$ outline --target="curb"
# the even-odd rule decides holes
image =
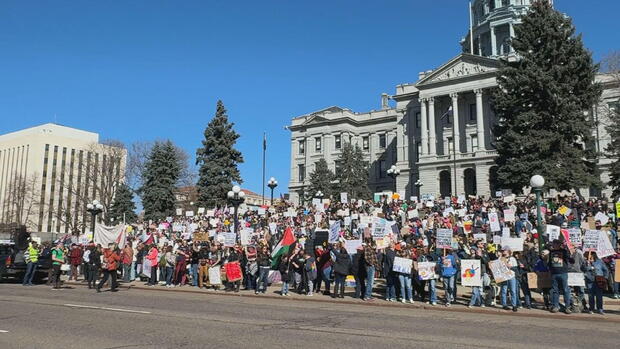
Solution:
[[[184,290],[166,288],[137,286],[120,284],[118,288],[129,290],[144,290],[149,291],[200,294],[208,296],[212,295],[234,297],[262,298],[304,302],[325,303],[345,305],[351,305],[386,308],[387,307],[403,309],[419,309],[442,312],[452,312],[482,314],[491,315],[510,316],[529,317],[547,319],[557,319],[573,321],[587,321],[593,319],[604,322],[615,323],[620,323],[620,317],[610,317],[608,313],[604,316],[593,314],[593,315],[582,313],[578,314],[550,313],[543,310],[538,313],[505,311],[500,308],[483,308],[475,307],[470,309],[464,306],[463,308],[458,307],[432,306],[418,302],[406,305],[400,303],[382,302],[380,301],[370,302],[347,300],[341,300],[312,298],[308,297],[304,298],[286,298],[279,296],[265,294],[261,295],[242,293],[231,293],[227,292],[215,293],[199,290],[188,289]],[[65,282],[65,285],[79,286],[86,287],[83,283]]]

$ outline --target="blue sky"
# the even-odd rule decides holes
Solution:
[[[395,85],[416,80],[418,72],[435,68],[459,53],[459,41],[468,29],[467,0],[356,0],[172,1],[45,1],[1,0],[0,8],[0,134],[56,120],[61,124],[100,133],[102,139],[117,139],[127,143],[168,138],[186,150],[193,159],[205,126],[214,114],[216,101],[222,98],[241,137],[237,144],[246,159],[241,168],[245,187],[261,193],[261,143],[263,131],[268,133],[267,176],[275,176],[281,184],[275,193],[286,192],[289,178],[290,134],[283,128],[293,117],[333,105],[364,111],[379,109],[381,92],[393,93]],[[619,49],[617,15],[620,11],[620,0],[581,1],[555,0],[556,7],[571,16],[597,61],[608,52]]]

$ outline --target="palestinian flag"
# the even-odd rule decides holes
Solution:
[[[289,252],[293,246],[295,244],[296,240],[290,227],[288,227],[285,231],[281,240],[275,247],[272,252],[271,256],[272,260],[272,268],[278,267],[281,257]]]

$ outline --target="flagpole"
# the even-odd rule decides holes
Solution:
[[[262,172],[262,204],[264,207],[265,203],[265,174],[266,154],[266,132],[264,132],[263,145],[263,153]]]

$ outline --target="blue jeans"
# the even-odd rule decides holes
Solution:
[[[391,271],[387,273],[386,278],[386,300],[395,299],[396,299],[396,296],[395,283],[397,279],[396,273],[392,271]]]
[[[126,283],[127,282],[131,281],[130,277],[131,269],[132,264],[123,264],[123,279]]]
[[[373,266],[366,266],[367,275],[366,286],[366,291],[364,297],[366,299],[371,299],[372,297],[372,292],[374,281],[375,271],[375,267]]]
[[[198,287],[198,264],[191,264],[190,266],[190,270],[192,281],[192,286],[196,287],[197,285]]]
[[[316,283],[316,287],[314,288],[318,291],[316,292],[320,291],[321,283],[324,282],[325,284],[325,291],[328,292],[330,291],[331,281],[331,276],[332,266],[329,266],[322,270],[317,278]]]
[[[472,289],[472,296],[469,303],[469,306],[480,305],[482,305],[483,301],[481,295],[481,287],[475,286],[473,286]]]
[[[401,299],[411,301],[413,297],[412,298],[411,276],[409,275],[402,274],[398,273],[398,278],[400,285],[400,289]]]
[[[281,294],[288,294],[289,290],[289,282],[287,281],[283,281],[282,283]]]
[[[501,283],[501,302],[503,307],[507,306],[507,294],[510,290],[511,303],[512,307],[517,307],[517,282],[516,278],[512,278],[512,279],[505,281]]]
[[[132,262],[131,267],[130,276],[130,280],[132,281],[136,279],[136,262]]]
[[[359,298],[364,296],[366,288],[365,281],[364,279],[357,275],[354,276],[355,280],[355,291],[354,298]]]
[[[256,292],[266,292],[268,284],[268,277],[270,269],[270,267],[266,266],[259,266],[259,279],[258,277]],[[261,287],[262,284],[262,289]]]
[[[603,310],[603,290],[594,282],[586,282],[586,286],[588,290],[588,297],[589,309],[590,311],[599,310]]]
[[[33,278],[36,273],[37,264],[32,262],[28,262],[30,263],[27,263],[27,268],[26,273],[23,280],[23,285],[32,285]]]
[[[445,303],[449,303],[454,301],[454,296],[453,298],[455,283],[455,275],[451,276],[443,276],[443,283],[445,291]]]
[[[165,269],[165,275],[166,285],[171,285],[174,273],[174,267],[170,267],[166,266]]]
[[[571,297],[570,290],[567,283],[568,277],[567,273],[563,273],[559,274],[551,274],[552,284],[552,307],[559,309],[559,302],[560,292],[562,292],[564,299],[565,307],[568,308],[571,306]]]
[[[427,280],[428,286],[429,284],[430,301],[431,303],[435,303],[437,302],[436,285],[436,279],[430,279],[432,280]]]
[[[344,292],[345,286],[346,275],[335,273],[335,281],[333,293],[334,296],[344,296]]]
[[[526,280],[519,280],[517,284],[517,291],[518,305],[521,305],[521,302],[519,298],[519,288],[520,288],[524,295],[524,304],[527,308],[531,306],[531,292],[528,285]]]

